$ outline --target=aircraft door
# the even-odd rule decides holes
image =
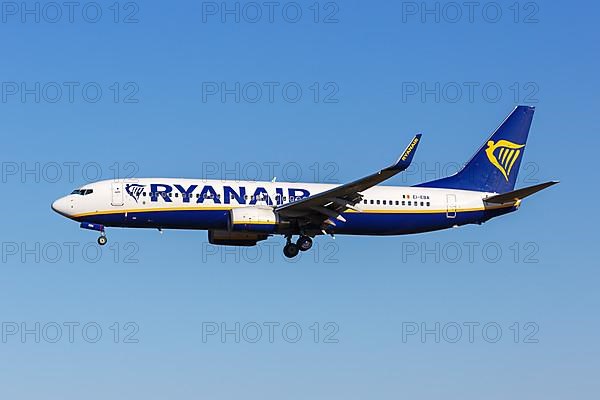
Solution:
[[[448,194],[447,197],[447,218],[455,218],[456,216],[456,195],[452,194]]]
[[[112,190],[111,205],[116,206],[123,206],[124,202],[123,183],[121,182],[112,182],[111,186]]]

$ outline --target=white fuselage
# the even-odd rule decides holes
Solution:
[[[82,222],[92,222],[107,226],[194,229],[227,229],[227,212],[234,208],[245,207],[266,207],[271,208],[288,203],[334,188],[339,185],[308,183],[264,182],[161,178],[143,178],[126,180],[102,181],[85,185],[78,192],[59,199],[53,203],[53,209],[66,217]],[[483,200],[494,193],[459,190],[415,187],[375,186],[362,192],[363,200],[355,206],[360,211],[348,210],[343,214],[348,221],[339,224],[333,229],[336,233],[382,235],[421,232],[470,223],[480,223],[494,216],[496,210],[508,208],[488,205]]]

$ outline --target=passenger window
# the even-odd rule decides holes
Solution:
[[[386,200],[383,200],[383,205],[386,205]]]
[[[402,204],[403,207],[404,205],[405,207],[406,203],[403,199]]]
[[[428,202],[425,204],[429,207],[430,206],[430,202]]]
[[[420,202],[420,205],[423,206],[425,204],[422,202]]]
[[[380,204],[380,200],[376,200],[376,204],[379,205]]]
[[[175,193],[175,197],[178,197],[178,193]]]
[[[395,202],[396,207],[397,206],[399,205],[399,201],[397,199]]]
[[[408,201],[408,206],[411,206],[412,204],[412,202],[410,201]]]
[[[373,205],[374,204],[374,200],[370,200],[370,204]]]

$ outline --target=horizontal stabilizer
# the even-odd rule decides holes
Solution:
[[[485,202],[499,204],[509,203],[517,201],[525,198],[537,192],[554,185],[559,183],[557,180],[548,182],[532,186],[520,189],[497,195],[492,196],[485,199]]]

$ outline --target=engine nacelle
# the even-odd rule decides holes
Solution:
[[[272,233],[276,233],[279,222],[277,214],[271,208],[253,207],[241,207],[231,209],[230,213],[229,230],[233,232],[249,232]]]
[[[252,246],[256,245],[258,241],[261,241],[267,239],[269,235],[268,234],[245,232],[234,232],[215,230],[217,231],[209,231],[208,233],[209,243],[216,245],[243,246]]]

